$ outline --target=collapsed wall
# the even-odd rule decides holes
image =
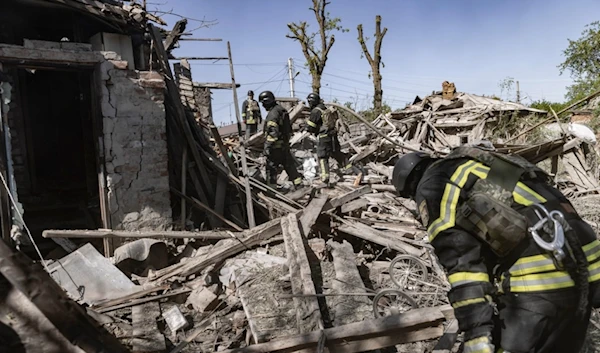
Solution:
[[[150,229],[163,230],[170,227],[172,216],[169,192],[168,159],[164,97],[165,82],[158,72],[140,72],[127,69],[127,63],[119,60],[107,60],[100,65],[100,80],[101,92],[100,96],[103,126],[105,162],[110,216],[113,229],[138,230]],[[108,59],[119,59],[109,55],[114,53],[106,53]]]

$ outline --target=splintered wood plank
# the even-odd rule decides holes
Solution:
[[[359,222],[344,220],[344,224],[337,228],[340,231],[354,236],[389,248],[398,251],[419,257],[424,253],[424,250],[416,247],[405,242],[404,239],[388,234],[385,232],[376,230],[366,225]]]
[[[587,189],[594,189],[595,186],[588,178],[587,172],[581,164],[574,153],[568,153],[562,157],[564,167],[567,171],[573,182],[579,186],[583,187]]]
[[[330,200],[331,206],[335,208],[340,206],[355,199],[359,198],[359,197],[372,192],[371,185],[367,185],[347,193],[334,198]]]
[[[341,206],[341,213],[345,214],[348,213],[361,209],[365,208],[368,205],[369,201],[365,199],[361,198],[362,199],[357,199],[349,202]]]
[[[133,348],[132,353],[153,352],[163,352],[166,348],[165,336],[161,334],[157,326],[157,321],[160,317],[160,307],[158,302],[152,302],[141,305],[135,306],[132,309],[133,333],[134,338],[132,341]]]
[[[342,326],[315,331],[309,333],[286,337],[282,339],[235,349],[223,351],[223,353],[293,352],[305,349],[314,352],[318,351],[317,346],[322,337],[326,338],[325,345],[329,352],[339,352],[347,353],[368,351],[393,346],[397,344],[407,343],[437,338],[443,335],[443,329],[441,325],[444,320],[444,316],[439,307],[412,310],[408,312],[378,319],[366,320]]]
[[[299,333],[305,333],[317,330],[323,329],[324,325],[316,295],[316,290],[311,275],[310,265],[306,251],[303,237],[300,232],[297,218],[295,214],[291,214],[281,219],[281,227],[285,244],[292,288],[293,295],[312,295],[304,297],[295,297],[294,302],[296,309],[297,324]]]
[[[337,280],[332,282],[333,293],[367,293],[356,264],[356,256],[353,250],[352,245],[345,240],[341,243],[329,239],[327,244],[331,247],[331,251],[335,272],[335,277]],[[370,299],[365,296],[334,296],[327,298],[328,305],[332,308],[334,320],[334,326],[339,326],[363,320],[372,317],[372,307]]]
[[[300,217],[300,221],[302,228],[302,234],[306,237],[309,233],[312,227],[321,213],[324,207],[328,200],[328,195],[324,195],[319,197],[312,200],[304,210],[302,216]]]

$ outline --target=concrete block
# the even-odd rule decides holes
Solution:
[[[60,49],[61,47],[61,42],[57,42],[40,40],[36,40],[24,39],[23,41],[23,45],[25,48],[32,49]]]
[[[218,303],[218,296],[209,289],[205,287],[201,287],[192,291],[185,304],[188,308],[193,309],[199,312],[203,312],[212,310]]]
[[[140,84],[142,87],[160,89],[165,89],[166,87],[166,83],[162,80],[139,80]]]
[[[92,45],[87,43],[67,42],[60,42],[60,48],[65,50],[74,51],[92,51]]]
[[[139,72],[139,76],[140,80],[159,80],[163,81],[163,77],[159,72],[155,71],[141,71],[143,72]]]
[[[127,70],[128,68],[128,62],[126,61],[109,60],[113,66],[117,69],[122,70]]]
[[[101,51],[102,56],[107,60],[122,60],[121,56],[115,52],[111,51]]]
[[[171,331],[171,332],[175,332],[180,329],[187,327],[189,323],[178,308],[177,306],[173,306],[165,312],[164,311],[162,315],[165,320]]]

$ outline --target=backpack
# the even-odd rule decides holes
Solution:
[[[329,130],[333,130],[336,126],[336,122],[338,121],[339,117],[339,113],[335,107],[329,106],[324,110],[318,107],[315,108],[321,112],[321,116],[323,123],[323,127],[325,127]]]
[[[247,107],[246,109],[248,114],[253,115],[254,113],[254,111],[260,110],[259,105],[258,107],[258,102],[254,100],[248,99],[247,102]]]

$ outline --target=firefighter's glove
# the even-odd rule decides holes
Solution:
[[[492,340],[491,335],[487,334],[479,337],[471,338],[465,341],[463,353],[495,353],[495,348],[493,344],[492,345]],[[465,335],[465,340],[468,336],[468,331]]]

